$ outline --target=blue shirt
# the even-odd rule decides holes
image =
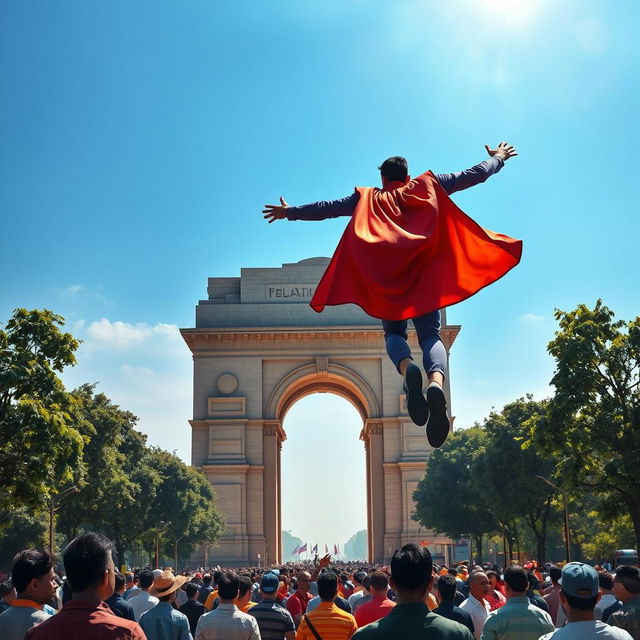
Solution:
[[[139,623],[146,635],[148,640],[193,640],[190,630],[188,620],[186,616],[173,608],[171,604],[166,602],[159,602],[156,606],[144,613],[140,618]]]
[[[553,632],[555,628],[549,613],[532,604],[526,596],[516,596],[508,599],[504,606],[490,613],[484,625],[481,636],[482,640],[537,640],[543,635],[549,632]]]
[[[450,602],[442,602],[437,608],[433,610],[433,613],[437,614],[460,623],[467,627],[473,634],[475,632],[473,621],[471,617],[467,612]]]
[[[287,218],[291,221],[300,220],[315,221],[344,216],[351,216],[359,200],[360,194],[356,191],[349,196],[331,201],[322,201],[300,206],[291,206],[287,208]],[[469,169],[460,172],[441,174],[435,174],[435,178],[449,195],[456,192],[472,187],[485,181],[492,175],[500,170],[505,163],[501,158],[493,156]]]

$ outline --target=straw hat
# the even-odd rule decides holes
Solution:
[[[149,590],[150,595],[158,597],[162,597],[170,594],[178,589],[188,581],[190,577],[184,576],[176,576],[169,570],[168,570],[161,573],[161,575],[155,579]]]

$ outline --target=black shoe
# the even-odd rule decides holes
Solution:
[[[447,414],[447,406],[445,394],[441,386],[436,383],[431,383],[428,387],[426,393],[426,401],[428,408],[428,415],[426,427],[426,434],[430,445],[435,448],[439,448],[446,441],[450,428],[450,423]]]
[[[427,422],[428,414],[427,402],[424,397],[422,390],[422,375],[418,366],[410,362],[406,369],[405,376],[404,388],[406,395],[406,402],[408,414],[413,422],[419,426],[423,426]]]

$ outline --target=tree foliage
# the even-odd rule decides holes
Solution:
[[[367,530],[364,529],[359,531],[349,538],[344,547],[345,560],[368,560],[368,541]]]

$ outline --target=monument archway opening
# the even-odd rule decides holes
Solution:
[[[367,517],[366,465],[364,444],[359,438],[364,423],[359,413],[352,404],[335,393],[314,393],[298,400],[286,414],[283,423],[287,436],[282,448],[281,485],[282,529],[300,539],[300,544],[307,544],[307,555],[290,555],[297,542],[290,540],[287,547],[287,537],[283,532],[282,557],[284,561],[313,557],[312,549],[316,543],[318,555],[322,556],[327,551],[334,555],[334,545],[338,544],[341,555],[345,550],[344,543],[360,530],[368,530]],[[359,558],[368,560],[368,545]]]
[[[298,400],[314,393],[333,393],[353,404],[364,424],[360,433],[366,453],[367,512],[370,562],[387,562],[393,550],[408,542],[448,543],[448,539],[421,530],[413,519],[413,492],[424,474],[430,451],[423,428],[415,425],[408,419],[401,378],[387,357],[380,322],[353,305],[328,308],[319,315],[308,304],[329,259],[313,258],[275,268],[242,268],[240,277],[209,278],[208,297],[196,306],[196,327],[180,330],[194,357],[194,393],[192,429],[192,464],[201,468],[216,491],[218,508],[226,515],[226,530],[217,548],[208,555],[206,547],[196,561],[207,563],[211,559],[224,566],[281,563],[282,500],[281,452],[286,433],[283,425],[288,411]],[[460,328],[447,325],[443,310],[441,336],[448,352]],[[309,507],[326,511],[326,506],[310,492]],[[416,356],[420,351],[412,328],[408,340]],[[444,387],[451,407],[448,379]]]

